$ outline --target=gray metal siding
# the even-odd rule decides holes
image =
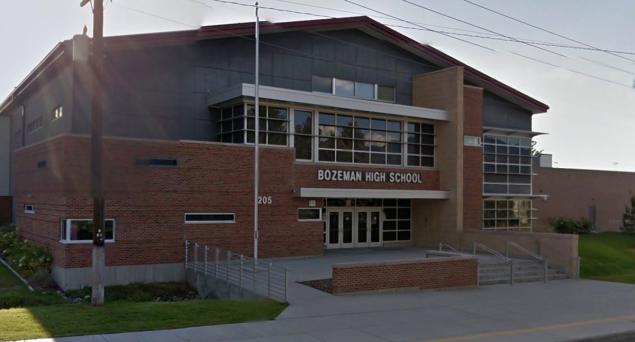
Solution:
[[[254,82],[254,44],[252,40],[236,38],[200,41],[192,45],[148,48],[110,52],[106,61],[107,78],[106,83],[105,134],[140,138],[216,140],[216,118],[212,117],[206,103],[209,94],[223,91],[237,84]],[[395,86],[397,90],[397,103],[411,105],[411,79],[413,75],[437,69],[417,57],[394,46],[356,30],[324,32],[335,40],[304,32],[293,32],[263,35],[261,47],[261,84],[271,86],[307,91],[311,91],[312,74]],[[89,133],[88,104],[77,105],[74,114],[73,132],[80,133]]]
[[[10,164],[11,149],[10,118],[7,116],[0,116],[0,196],[10,196],[11,193],[10,188]]]
[[[485,91],[483,101],[484,105],[483,112],[483,126],[502,128],[522,130],[530,131],[532,127],[532,113],[493,94]]]
[[[24,106],[25,111],[24,128],[20,122],[14,125],[13,132],[14,137],[21,129],[25,134],[25,144],[29,145],[63,133],[67,133],[71,131],[72,78],[72,68],[67,66],[53,77],[31,94],[20,104]],[[30,123],[40,116],[42,117],[42,127],[30,133],[26,129]],[[52,112],[54,108],[61,105],[63,108],[63,117],[52,122]]]

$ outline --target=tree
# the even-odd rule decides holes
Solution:
[[[635,196],[633,196],[630,200],[630,207],[627,206],[623,215],[623,224],[621,228],[623,232],[631,233],[635,233]]]

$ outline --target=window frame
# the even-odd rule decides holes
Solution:
[[[534,210],[533,206],[533,202],[531,198],[512,198],[491,197],[482,199],[482,212],[481,229],[485,230],[506,231],[533,231],[533,223],[535,219],[533,215]],[[511,226],[509,223],[510,220],[518,220],[518,226]],[[486,221],[494,221],[494,227],[484,225]],[[487,202],[493,202],[494,207],[489,209],[486,205]],[[499,203],[505,201],[505,208],[498,208]],[[495,213],[493,217],[487,217],[486,211]],[[520,226],[523,219],[528,220],[528,224]],[[517,204],[518,209],[514,209],[514,205],[509,204],[515,202],[519,203]],[[528,203],[528,208],[522,208],[522,203]],[[527,216],[520,215],[522,211],[527,211]],[[505,217],[499,217],[498,212],[504,213]],[[505,221],[506,225],[499,225],[499,221]],[[510,215],[510,213],[516,213],[516,215]]]
[[[51,122],[54,122],[62,118],[63,116],[63,106],[61,105],[57,105],[59,106],[54,107],[52,111],[51,112]],[[59,109],[59,116],[56,115],[56,114]]]
[[[234,213],[207,212],[206,212],[187,212],[189,213],[184,213],[183,220],[184,218],[184,224],[232,224],[236,223],[236,214]],[[193,221],[188,221],[187,216],[190,215],[232,215],[233,219],[231,221],[229,220],[225,220],[221,221],[217,220]]]
[[[27,214],[35,214],[35,206],[31,204],[24,204],[24,213]]]
[[[314,207],[302,207],[297,209],[297,221],[300,222],[321,222],[323,219],[322,212],[322,208]],[[318,211],[319,215],[319,218],[315,219],[301,219],[300,216],[300,211],[303,210],[314,210]]]
[[[62,219],[61,227],[62,231],[62,237],[59,242],[63,244],[88,244],[93,243],[93,239],[87,240],[69,240],[70,234],[70,225],[71,221],[80,221],[89,222],[94,220],[92,219],[84,219],[72,218]],[[114,243],[116,240],[116,220],[113,218],[108,218],[103,221],[113,221],[113,239],[104,239],[105,243]]]

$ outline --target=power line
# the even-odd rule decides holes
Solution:
[[[539,63],[557,68],[563,69],[573,73],[581,75],[605,82],[612,83],[612,84],[632,89],[631,86],[620,82],[618,82],[597,76],[583,72],[571,69],[564,67],[548,62],[541,60],[515,52],[510,52],[513,54],[520,57]]]
[[[495,10],[485,6],[469,0],[463,0],[466,2],[473,5],[488,11],[512,20],[542,31],[559,37],[568,40],[585,46],[591,48],[595,50],[604,52],[616,57],[630,61],[635,63],[635,60],[627,57],[622,56],[610,51],[598,48],[594,46],[580,41],[557,33],[553,31],[534,25],[530,23]]]
[[[535,48],[566,58],[567,56],[549,49],[544,48],[532,44],[527,42],[520,41],[515,38],[489,29],[472,23],[449,15],[444,13],[419,4],[413,2],[408,0],[401,0],[404,2],[431,12],[460,22],[480,29],[486,31],[493,33],[498,35]]]
[[[495,52],[497,51],[493,49],[473,42],[472,42],[459,38],[453,36],[433,29],[428,28],[422,25],[403,19],[391,15],[371,8],[357,3],[350,0],[343,0],[346,2],[366,9],[374,12],[382,14],[382,15],[391,17],[394,19],[405,22],[412,25],[422,28],[429,31],[441,34],[447,37],[467,43],[471,45],[477,46],[490,51]]]
[[[606,79],[600,77],[570,69],[546,62],[530,57],[511,52],[511,53],[538,63],[545,64],[558,68],[564,69],[574,73],[617,85],[624,86],[624,84]],[[385,53],[376,49],[366,47],[322,34],[314,32],[307,32],[312,34],[343,43],[379,52],[385,55],[422,65],[429,66],[433,65],[425,63],[419,61],[410,59]],[[262,44],[288,51],[305,58],[329,62],[333,61],[308,54],[303,51],[260,40]],[[138,9],[125,6],[121,6],[118,2],[118,6],[135,12],[185,26],[189,28],[200,28],[200,27]],[[205,28],[249,41],[253,41],[254,39],[246,36],[237,34],[211,26]],[[206,7],[213,8],[209,4],[196,0],[187,0],[192,2],[197,3]],[[222,0],[212,0],[229,4],[235,4],[230,1]],[[247,7],[253,7],[253,5],[234,3]],[[281,11],[288,11],[283,9],[273,8],[270,9]],[[435,30],[430,30],[425,28],[422,30],[435,32]],[[393,17],[397,20],[402,20],[395,17]],[[497,51],[487,48],[488,50]]]

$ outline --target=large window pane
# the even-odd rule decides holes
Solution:
[[[383,101],[391,102],[395,102],[395,88],[393,87],[378,85],[377,90],[377,99]]]
[[[375,99],[374,88],[374,84],[359,82],[355,82],[355,96],[361,98],[366,99],[373,100]]]
[[[334,85],[335,95],[342,96],[350,97],[354,97],[355,95],[355,85],[353,81],[344,80],[338,79],[334,79]]]
[[[332,94],[333,91],[332,86],[332,78],[330,77],[324,77],[312,75],[312,90],[316,92],[320,92]]]

